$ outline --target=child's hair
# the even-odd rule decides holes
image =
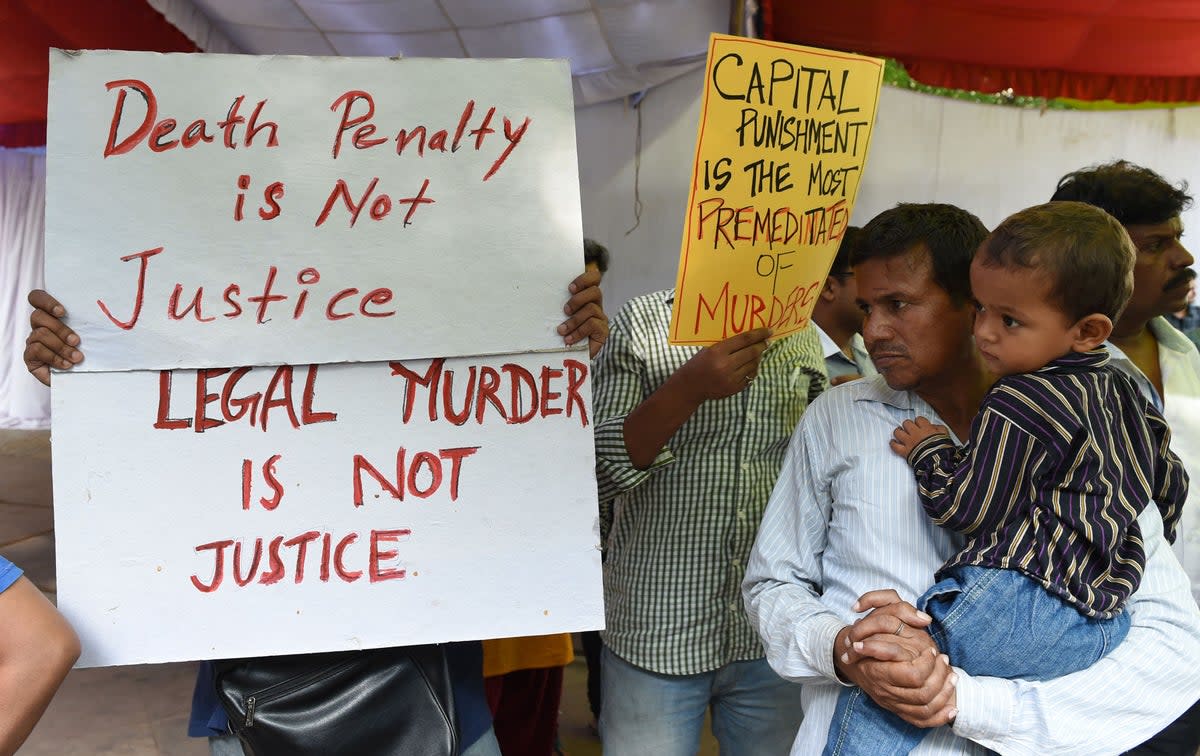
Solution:
[[[1022,210],[1006,218],[981,244],[976,255],[982,266],[997,268],[1035,268],[1043,270],[1050,277],[1050,300],[1074,322],[1091,313],[1103,314],[1115,322],[1128,302],[1133,290],[1133,269],[1136,252],[1128,233],[1114,217],[1098,207],[1076,201],[1056,201]]]

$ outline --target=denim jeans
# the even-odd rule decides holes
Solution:
[[[600,732],[605,756],[694,756],[699,748],[704,717],[711,705],[713,734],[719,742],[721,756],[787,756],[802,719],[800,686],[777,677],[764,659],[731,663],[711,672],[693,675],[662,675],[634,666],[604,647],[601,666],[603,705],[600,720]]]
[[[934,618],[928,630],[940,649],[949,656],[953,664],[972,675],[1039,680],[1052,679],[1089,667],[1120,643],[1128,631],[1130,622],[1127,611],[1107,620],[1089,619],[1035,581],[1014,570],[959,566],[952,569],[918,601],[918,606]],[[841,692],[824,751],[825,755],[906,754],[922,741],[925,732],[878,706],[858,688],[847,688]]]
[[[244,756],[244,752],[240,741],[236,735],[229,734],[217,736],[209,736],[208,740],[210,756]]]
[[[501,752],[499,744],[494,733],[493,729],[489,727],[487,731],[472,744],[460,744],[460,750],[461,756],[501,756]]]

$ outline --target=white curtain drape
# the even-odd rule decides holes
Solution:
[[[0,338],[4,346],[0,367],[0,428],[44,428],[49,426],[49,391],[26,372],[22,356],[25,339],[28,334],[30,308],[25,300],[29,289],[43,287],[45,184],[45,150],[22,150],[0,149],[0,279],[5,283],[0,289]]]
[[[991,228],[1017,209],[1048,201],[1060,176],[1090,164],[1122,158],[1153,168],[1172,181],[1188,180],[1193,193],[1200,195],[1200,106],[1170,110],[1090,111],[1035,110],[965,102],[886,87],[882,90],[870,153],[852,220],[857,226],[899,202],[948,202],[969,209]],[[584,233],[609,247],[613,263],[603,282],[606,309],[612,312],[633,296],[674,285],[694,151],[704,76],[700,70],[650,90],[641,102],[642,130],[640,160],[637,151],[638,111],[621,101],[576,109]],[[1185,244],[1197,252],[1200,205],[1184,213]]]

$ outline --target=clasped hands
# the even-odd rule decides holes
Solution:
[[[859,687],[878,704],[912,724],[926,729],[951,723],[957,713],[955,687],[957,677],[947,656],[941,653],[925,628],[930,624],[931,618],[900,598],[895,590],[868,591],[853,606],[855,612],[871,610],[870,614],[845,627],[837,634],[833,651],[835,668],[842,679]]]

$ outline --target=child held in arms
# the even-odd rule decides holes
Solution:
[[[1132,292],[1135,250],[1123,226],[1101,209],[1078,202],[1055,202],[1023,210],[1007,218],[982,244],[971,262],[970,281],[977,308],[974,330],[976,346],[987,367],[998,377],[974,419],[968,444],[957,448],[946,428],[919,416],[896,429],[890,446],[913,467],[925,510],[936,524],[965,535],[965,545],[938,571],[936,584],[918,600],[918,607],[931,617],[930,634],[953,664],[973,675],[1041,680],[1059,677],[1089,666],[1120,644],[1131,623],[1123,605],[1139,585],[1145,560],[1137,517],[1152,499],[1160,509],[1167,539],[1172,541],[1189,482],[1178,458],[1169,450],[1170,432],[1163,417],[1109,361],[1104,344]],[[825,754],[908,754],[920,742],[925,732],[878,706],[857,688],[848,688],[840,695]]]

